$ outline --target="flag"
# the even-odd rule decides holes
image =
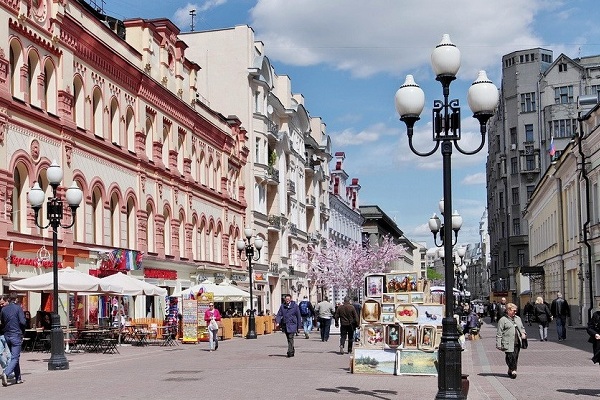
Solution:
[[[550,144],[549,153],[551,157],[555,157],[554,156],[556,152],[556,151],[554,143],[553,136],[551,138]]]

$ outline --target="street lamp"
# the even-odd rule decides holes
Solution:
[[[253,244],[250,242],[253,232],[251,228],[245,228],[244,232],[246,240],[240,238],[237,242],[237,247],[239,254],[240,260],[244,261],[248,261],[248,269],[250,280],[250,311],[248,327],[248,331],[246,337],[248,339],[257,339],[255,317],[255,313],[253,303],[253,280],[252,261],[258,261],[260,258],[260,251],[263,246],[263,239],[256,237]],[[255,254],[255,249],[256,251],[256,257]]]
[[[35,213],[35,223],[39,228],[44,229],[51,227],[52,231],[53,259],[53,307],[51,337],[51,355],[48,365],[48,370],[58,370],[69,369],[69,364],[64,352],[64,335],[61,326],[58,311],[58,238],[57,231],[59,227],[67,229],[73,226],[75,222],[76,209],[80,206],[83,194],[82,191],[75,182],[67,189],[66,194],[67,203],[71,209],[71,223],[67,225],[62,225],[61,221],[63,217],[63,201],[57,197],[57,189],[63,178],[63,170],[54,160],[48,168],[46,175],[53,192],[52,197],[48,199],[47,206],[47,213],[48,223],[44,226],[40,225],[38,217],[40,210],[45,199],[45,193],[36,181],[28,194],[28,200],[32,207]]]
[[[443,208],[444,226],[452,226],[451,156],[453,145],[460,152],[467,155],[476,154],[485,146],[486,123],[493,114],[498,102],[498,89],[487,77],[485,71],[480,71],[477,78],[468,91],[467,99],[474,116],[480,122],[481,144],[473,151],[465,151],[457,144],[461,137],[460,122],[460,108],[458,99],[449,100],[449,88],[460,67],[460,51],[450,40],[449,35],[444,34],[441,43],[432,51],[431,62],[436,78],[442,85],[444,101],[434,99],[432,112],[434,147],[430,152],[421,153],[412,146],[413,129],[424,107],[424,92],[415,82],[412,75],[407,75],[406,80],[396,93],[395,104],[401,120],[406,124],[409,147],[416,155],[424,157],[434,154],[440,146],[443,159],[443,171],[444,203]],[[457,326],[450,307],[446,307],[439,354],[438,392],[435,399],[463,399],[461,391],[461,347],[458,341]],[[453,261],[449,256],[444,259],[446,304],[452,304],[448,301],[453,295]],[[442,236],[446,255],[452,254],[453,243],[450,229],[445,229]]]

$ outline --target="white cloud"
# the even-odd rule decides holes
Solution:
[[[470,78],[484,63],[497,68],[500,57],[516,48],[540,46],[542,42],[533,32],[532,21],[542,7],[549,7],[546,0],[509,0],[486,3],[485,7],[474,6],[472,0],[456,0],[450,5],[434,7],[430,3],[417,0],[407,0],[392,2],[385,0],[372,0],[368,2],[361,0],[307,0],[296,2],[285,0],[259,0],[251,11],[252,25],[257,30],[257,37],[265,42],[271,58],[293,65],[304,66],[322,64],[341,70],[349,71],[355,76],[368,76],[382,72],[398,75],[429,64],[430,51],[440,40],[443,33],[448,33],[462,52],[462,72]]]
[[[202,20],[203,16],[202,13],[222,5],[228,1],[226,0],[207,0],[197,3],[188,3],[184,6],[176,10],[173,15],[172,19],[173,23],[180,27],[186,27],[190,25],[191,21],[190,11],[195,9],[197,21]]]
[[[462,179],[461,184],[466,185],[477,185],[486,184],[486,174],[483,172],[478,172],[480,173],[475,173],[467,176]]]
[[[334,146],[349,146],[362,145],[366,143],[374,142],[378,141],[381,136],[388,134],[386,126],[382,123],[377,123],[359,132],[355,132],[350,128],[340,132],[331,132],[329,133]]]

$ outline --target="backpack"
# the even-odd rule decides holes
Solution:
[[[301,316],[303,316],[305,317],[310,315],[309,302],[307,301],[301,301],[299,305]]]

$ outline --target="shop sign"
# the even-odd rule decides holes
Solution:
[[[53,260],[46,260],[35,258],[27,258],[12,256],[10,256],[8,260],[9,264],[13,264],[17,267],[22,266],[30,266],[35,267],[44,268],[48,269],[53,267]],[[63,268],[62,262],[58,261],[58,268]]]
[[[218,272],[214,274],[215,278],[223,279],[225,278],[225,274],[220,272]]]
[[[147,278],[161,279],[172,280],[176,280],[177,278],[177,272],[172,270],[160,269],[151,269],[145,268],[144,271],[144,277]]]
[[[254,281],[257,282],[266,282],[267,280],[264,272],[255,272],[254,275]]]
[[[233,281],[237,281],[242,282],[247,280],[247,277],[244,275],[236,274],[232,274],[231,276],[231,280]]]

